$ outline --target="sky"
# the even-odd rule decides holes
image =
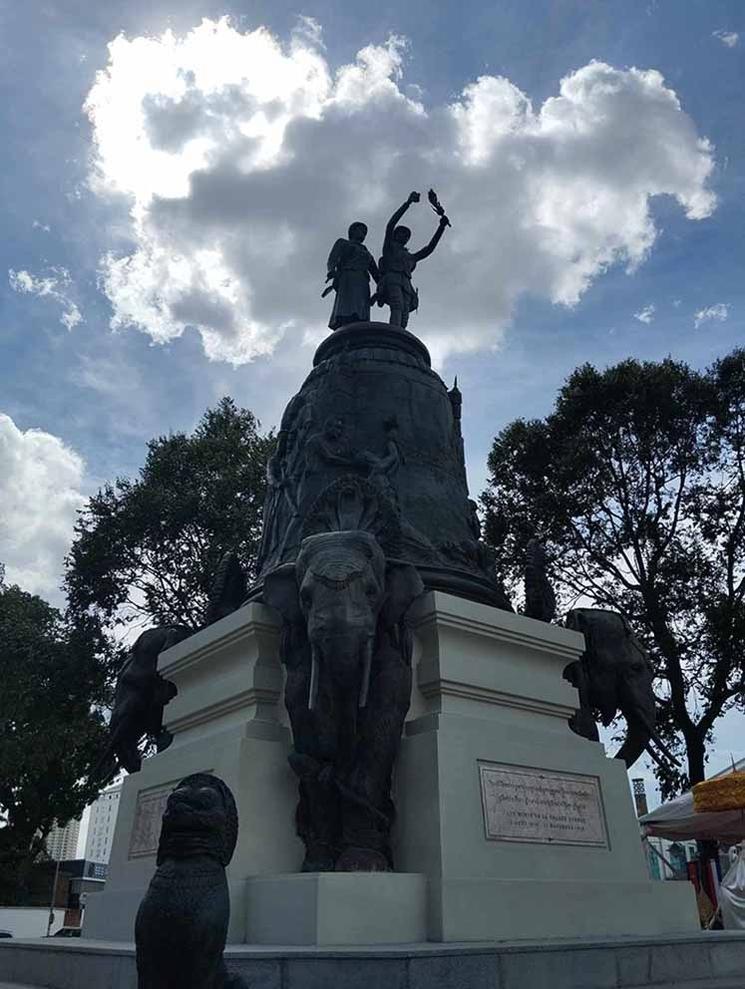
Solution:
[[[669,355],[701,368],[741,343],[745,326],[745,126],[745,5],[739,0],[496,0],[485,2],[269,2],[40,0],[23,6],[0,0],[0,122],[4,151],[0,164],[4,226],[0,249],[0,554],[8,579],[60,605],[60,576],[77,510],[105,482],[137,472],[151,437],[192,428],[206,409],[228,393],[271,428],[310,368],[314,348],[327,331],[329,300],[320,300],[328,249],[354,218],[369,223],[368,246],[377,255],[386,219],[411,191],[435,187],[453,223],[438,251],[416,271],[422,305],[409,327],[427,342],[444,380],[459,376],[471,489],[475,496],[484,488],[486,457],[495,433],[515,417],[546,415],[563,380],[583,360],[604,366],[630,356],[657,360]],[[745,756],[741,717],[721,727],[717,755]],[[415,248],[430,239],[436,220],[423,202],[408,213]]]

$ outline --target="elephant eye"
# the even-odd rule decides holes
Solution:
[[[370,598],[375,598],[378,593],[377,587],[373,584],[367,584],[365,590],[366,595]]]
[[[311,606],[311,594],[309,590],[303,589],[300,593],[300,603],[302,608],[306,609]]]

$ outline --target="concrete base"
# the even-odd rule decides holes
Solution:
[[[326,949],[232,946],[225,952],[228,966],[244,975],[255,989],[653,989],[741,989],[745,982],[745,932],[710,932],[666,938],[628,938],[537,942],[434,945],[425,944],[390,947],[367,947]],[[102,989],[137,989],[134,945],[79,941],[43,940],[0,942],[0,979],[50,989],[79,989],[82,985]]]
[[[637,881],[627,882],[552,880],[506,880],[469,878],[444,880],[433,884],[430,894],[430,930],[442,932],[438,940],[451,942],[525,938],[527,930],[554,938],[577,938],[597,936],[600,930],[606,936],[620,936],[652,930],[662,935],[679,932],[693,912],[691,905],[692,897],[690,883]]]
[[[428,940],[443,942],[487,939],[665,934],[699,929],[694,890],[690,883],[666,884],[649,880],[625,766],[606,756],[603,746],[572,734],[566,722],[577,706],[576,691],[562,678],[563,668],[584,650],[581,634],[437,592],[419,600],[413,608],[415,687],[395,776],[395,799],[398,813],[394,849],[397,869],[425,874],[429,881]],[[480,768],[485,765],[560,781],[574,777],[597,789],[602,840],[557,841],[540,823],[535,836],[507,837],[487,832]],[[538,815],[549,809],[549,797],[538,799]],[[534,804],[523,805],[529,816]],[[521,800],[521,783],[514,794]]]
[[[246,883],[246,942],[250,944],[337,945],[413,943],[426,940],[426,879],[423,875],[396,873],[310,873],[256,878]]]
[[[111,941],[132,940],[135,914],[153,876],[161,816],[167,794],[182,777],[195,772],[212,771],[229,785],[236,799],[240,825],[237,848],[226,874],[232,898],[228,942],[245,942],[245,880],[262,872],[286,873],[300,868],[304,848],[295,833],[294,818],[298,784],[286,760],[291,748],[291,736],[281,699],[284,674],[278,657],[278,623],[272,610],[252,603],[161,654],[158,667],[164,677],[177,685],[178,695],[165,709],[165,725],[175,736],[168,750],[144,760],[141,771],[125,778],[118,814],[107,882],[103,892],[89,897],[85,915],[83,936]]]
[[[178,695],[166,708],[165,721],[175,740],[165,752],[145,760],[141,771],[125,780],[105,891],[88,900],[83,936],[109,940],[131,940],[136,911],[154,871],[160,817],[169,788],[188,773],[211,770],[227,782],[236,797],[240,822],[238,842],[227,876],[231,892],[229,943],[288,941],[320,945],[425,939],[440,942],[512,938],[665,934],[699,929],[694,892],[689,883],[667,885],[649,880],[624,764],[606,757],[603,747],[572,734],[566,722],[577,705],[577,693],[562,677],[563,668],[583,652],[583,637],[575,632],[438,592],[429,592],[412,608],[414,687],[393,784],[397,815],[393,841],[396,870],[426,878],[426,932],[421,927],[421,879],[330,876],[307,880],[297,874],[304,850],[293,829],[298,786],[286,760],[292,741],[282,700],[283,672],[279,659],[279,621],[271,609],[252,603],[160,655],[159,671],[178,687]],[[508,833],[488,826],[483,769],[510,777],[510,797],[536,825],[530,833]],[[595,802],[575,814],[582,832],[570,840],[544,823],[562,803],[562,785],[590,788]],[[368,910],[358,892],[367,884],[381,883]],[[399,883],[400,898],[385,893]]]

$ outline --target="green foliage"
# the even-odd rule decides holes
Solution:
[[[221,555],[230,548],[236,552],[251,576],[260,534],[267,461],[274,447],[274,435],[261,436],[254,415],[225,398],[213,409],[207,411],[191,435],[180,433],[151,440],[140,476],[134,480],[121,478],[92,497],[80,516],[75,539],[67,561],[66,586],[72,608],[79,612],[93,611],[116,625],[136,620],[159,624],[174,623],[196,628],[201,626],[211,582]]]
[[[687,773],[658,773],[667,794],[704,777],[705,755],[715,721],[730,707],[744,704],[745,562],[745,351],[737,350],[702,374],[670,359],[657,363],[629,360],[600,372],[589,364],[576,369],[561,390],[552,413],[543,420],[511,422],[496,438],[489,459],[490,483],[482,498],[486,513],[486,537],[497,550],[499,568],[514,588],[521,581],[527,540],[537,532],[545,542],[560,603],[567,609],[580,597],[624,613],[645,641],[656,667],[661,704],[661,734],[687,754]]]
[[[95,618],[64,616],[46,602],[15,587],[2,585],[0,589],[0,796],[0,876],[0,895],[5,903],[22,897],[24,875],[35,858],[43,852],[44,840],[56,819],[63,823],[78,816],[95,795],[99,786],[87,776],[107,733],[100,706],[106,703],[115,657]]]

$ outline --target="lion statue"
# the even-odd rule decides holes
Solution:
[[[239,975],[227,971],[223,958],[230,915],[229,894],[225,870],[233,855],[238,834],[238,814],[233,796],[227,785],[213,774],[197,773],[182,779],[169,797],[163,819],[157,858],[157,868],[136,916],[135,931],[138,989],[248,989],[248,983]]]

